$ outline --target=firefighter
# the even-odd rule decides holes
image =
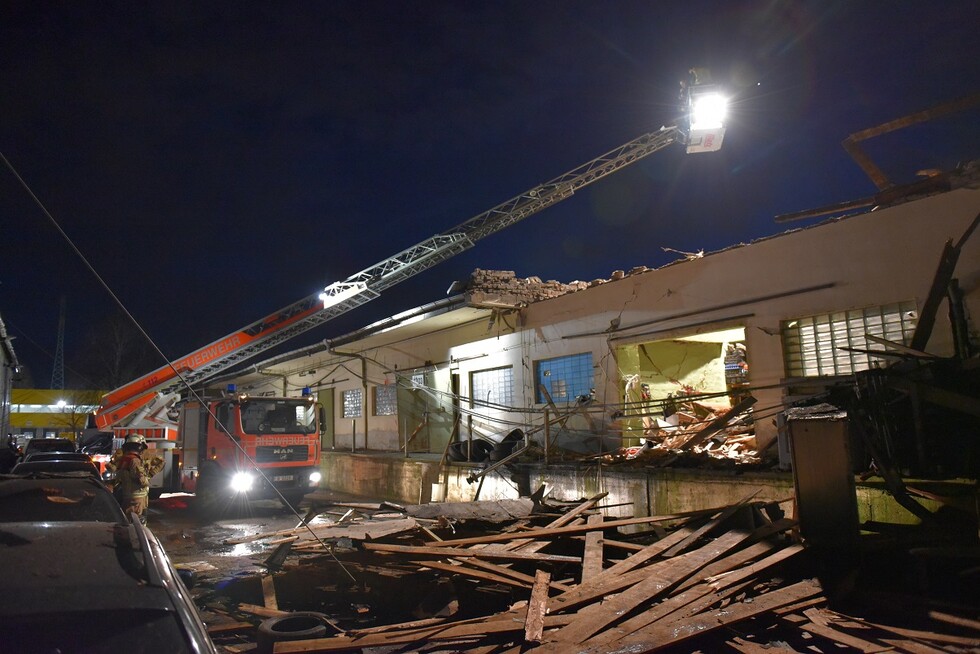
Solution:
[[[113,492],[125,512],[134,516],[145,524],[145,514],[148,504],[149,487],[150,479],[164,468],[164,461],[162,457],[157,456],[147,461],[141,456],[147,448],[145,436],[134,434],[127,437],[121,448],[115,452],[106,468],[115,472]]]

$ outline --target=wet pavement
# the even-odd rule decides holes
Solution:
[[[298,513],[284,507],[277,501],[266,500],[253,502],[246,507],[207,518],[199,516],[194,507],[194,496],[186,494],[166,494],[160,498],[151,501],[146,523],[163,544],[175,566],[194,570],[203,578],[235,577],[266,572],[267,568],[263,564],[276,549],[265,541],[249,541],[259,534],[291,529],[300,525],[310,503],[303,503]],[[352,499],[348,496],[337,495],[331,499],[329,491],[322,491],[316,496],[322,501],[340,501]],[[311,519],[310,524],[314,526],[329,519],[321,515]]]

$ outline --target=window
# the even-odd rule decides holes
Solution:
[[[362,416],[363,398],[362,388],[347,390],[342,392],[343,411],[343,418],[356,418]]]
[[[397,386],[393,384],[374,386],[374,416],[389,416],[397,414]]]
[[[585,353],[542,360],[535,363],[535,394],[537,403],[547,403],[547,397],[541,392],[541,386],[545,387],[553,400],[557,402],[570,402],[583,395],[589,395],[593,385],[593,366],[591,353]]]
[[[472,372],[470,378],[470,384],[472,396],[471,405],[475,405],[476,402],[483,402],[510,407],[513,403],[513,367],[506,367]]]
[[[878,358],[864,353],[840,349],[844,347],[869,350],[885,350],[884,346],[867,339],[867,334],[907,345],[914,331],[917,318],[917,309],[914,302],[904,302],[884,306],[867,308],[808,317],[782,322],[781,329],[787,376],[796,377],[843,375],[870,368]]]

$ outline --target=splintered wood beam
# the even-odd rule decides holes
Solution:
[[[500,551],[492,551],[484,549],[443,548],[427,546],[408,546],[380,543],[365,542],[360,545],[365,550],[382,552],[407,554],[415,556],[431,556],[439,558],[465,558],[469,557],[510,560],[524,560],[569,563],[581,563],[581,557],[535,553],[531,553]]]
[[[519,536],[532,540],[545,539],[557,536],[567,536],[583,534],[596,529],[613,529],[623,526],[672,521],[715,513],[719,510],[715,508],[667,515],[630,518],[611,520],[606,521],[599,527],[587,525],[571,526],[567,527],[534,529],[523,532]],[[496,543],[507,542],[514,539],[514,534],[490,534],[490,535],[433,542],[426,543],[432,547],[459,547],[485,543]]]
[[[508,567],[474,559],[470,559],[463,561],[459,561],[456,565],[440,563],[432,561],[418,561],[412,562],[418,565],[484,580],[524,588],[531,588],[535,581],[534,577],[516,571]],[[560,592],[567,592],[574,587],[552,580],[551,587]]]
[[[586,582],[594,578],[602,572],[603,557],[602,532],[598,530],[587,532],[585,543],[581,576],[581,582]],[[599,514],[589,516],[588,525],[599,526],[603,521],[603,516]]]
[[[700,612],[711,606],[728,594],[725,590],[740,589],[773,567],[803,552],[803,545],[794,545],[782,549],[755,563],[700,583],[685,590],[674,594],[647,610],[625,621],[614,630],[608,630],[589,640],[589,644],[607,643],[640,630],[659,620],[675,621]],[[721,560],[736,558],[739,552]]]
[[[718,558],[744,541],[750,536],[745,532],[731,531],[719,537],[707,545],[684,556],[670,560],[671,564],[647,575],[645,579],[623,591],[617,595],[602,602],[595,611],[590,611],[587,619],[580,614],[581,619],[549,635],[548,641],[556,641],[557,646],[549,651],[559,652],[570,644],[580,643],[634,611],[639,605],[651,601],[664,594],[675,585],[712,561]]]
[[[240,603],[236,609],[241,612],[262,617],[280,617],[288,615],[289,612],[246,603]]]
[[[544,626],[544,620],[547,609],[547,602],[551,576],[549,572],[537,569],[535,576],[530,598],[527,609],[527,616],[525,622],[525,642],[539,642],[542,637]]]
[[[263,598],[264,606],[269,609],[277,610],[279,609],[275,590],[274,579],[272,575],[266,575],[261,578],[261,585],[263,593]]]
[[[715,518],[694,529],[685,526],[677,529],[667,536],[647,546],[640,551],[618,562],[603,572],[603,576],[611,576],[625,573],[643,564],[650,559],[660,555],[673,556],[691,544],[698,538],[718,525],[758,494],[757,490],[735,504],[720,509],[721,513]]]
[[[655,623],[616,643],[616,650],[636,654],[656,652],[702,635],[799,601],[823,594],[823,589],[816,580],[805,580],[757,596],[748,601],[729,604],[725,608],[700,614],[687,619],[662,625]],[[609,646],[604,644],[595,646],[575,649],[576,654],[608,654]]]
[[[709,521],[693,532],[674,546],[663,552],[663,556],[667,558],[672,557],[684,550],[701,537],[727,520],[757,495],[761,492],[761,488],[750,493],[734,504],[726,508],[715,518]]]
[[[875,643],[841,631],[828,624],[809,623],[798,626],[802,630],[822,637],[832,641],[844,647],[853,648],[864,654],[875,654],[879,652],[890,651],[895,650],[892,646],[880,643]]]
[[[491,619],[483,618],[446,624],[438,626],[400,631],[381,631],[359,636],[340,636],[294,641],[282,641],[275,644],[275,654],[317,654],[331,652],[359,652],[365,648],[424,643],[431,641],[449,641],[462,638],[512,633],[516,634],[524,632],[526,611],[508,612],[504,617]],[[543,628],[548,629],[564,625],[573,620],[575,616],[555,616],[545,615]]]

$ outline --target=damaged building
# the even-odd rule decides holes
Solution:
[[[610,492],[634,514],[669,508],[648,480],[614,480],[613,463],[670,440],[689,421],[727,429],[725,438],[695,438],[697,452],[726,460],[754,471],[787,470],[791,464],[785,420],[788,407],[818,401],[839,384],[853,382],[857,372],[890,365],[897,347],[909,345],[924,310],[930,310],[928,340],[917,347],[932,358],[962,357],[976,341],[975,317],[980,314],[980,239],[970,238],[980,204],[980,170],[973,164],[911,188],[909,194],[891,193],[890,202],[717,252],[685,254],[667,266],[614,272],[609,279],[567,283],[520,277],[509,271],[476,270],[466,282],[453,284],[448,297],[364,327],[352,333],[270,359],[211,385],[215,390],[232,380],[246,393],[298,395],[308,387],[327,409],[323,467],[332,489],[406,502],[515,496],[542,481],[566,489],[571,499],[598,489]],[[952,307],[943,286],[938,305],[926,307],[943,256],[952,243],[958,255],[952,275],[958,294]],[[946,475],[976,479],[976,442],[968,442],[946,467]],[[516,452],[507,462],[531,461],[537,471],[514,476],[512,465],[485,474],[482,469]],[[790,478],[776,476],[770,492],[774,499],[792,490]],[[695,475],[691,494],[705,484]]]

